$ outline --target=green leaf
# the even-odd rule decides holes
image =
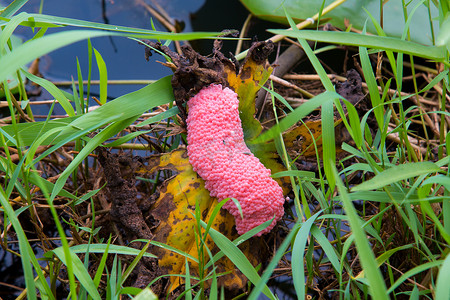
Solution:
[[[352,188],[352,191],[365,191],[377,189],[406,179],[424,174],[440,172],[441,170],[437,165],[431,162],[420,162],[416,163],[408,163],[395,166],[388,169],[378,174],[371,179],[366,181],[359,185]]]

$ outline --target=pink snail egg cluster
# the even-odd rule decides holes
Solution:
[[[213,197],[217,197],[220,201],[227,198],[234,198],[238,200],[244,213],[242,219],[237,207],[231,199],[223,206],[235,217],[237,233],[242,234],[263,223],[275,217],[271,225],[257,235],[269,232],[284,213],[283,205],[284,201],[282,189],[275,180],[270,177],[271,173],[250,151],[245,142],[238,108],[239,102],[236,93],[228,88],[222,89],[222,85],[211,85],[203,89],[188,101],[187,136],[188,145],[187,150],[190,162],[196,172],[200,175],[205,182],[205,186]]]

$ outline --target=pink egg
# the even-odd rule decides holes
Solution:
[[[270,177],[271,172],[253,155],[245,144],[243,137],[243,131],[238,109],[239,101],[235,92],[228,88],[222,89],[222,85],[210,85],[202,90],[195,96],[188,101],[187,134],[188,145],[187,150],[190,162],[195,170],[205,182],[205,186],[210,192],[211,196],[217,196],[220,201],[226,198],[236,198],[239,202],[244,213],[242,218],[234,202],[230,200],[223,206],[235,217],[237,233],[242,234],[263,223],[275,217],[271,225],[256,235],[269,232],[284,213],[283,207],[284,199],[282,190],[278,183]]]

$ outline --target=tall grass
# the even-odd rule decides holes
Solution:
[[[156,296],[148,289],[127,288],[124,283],[142,257],[156,258],[147,251],[149,244],[182,254],[186,260],[185,274],[172,275],[184,278],[185,289],[178,298],[224,298],[215,264],[222,256],[227,256],[254,286],[248,298],[256,299],[262,294],[272,299],[277,298],[267,285],[282,258],[289,255],[294,288],[300,300],[315,291],[314,279],[334,280],[324,296],[336,296],[342,299],[363,298],[384,299],[401,297],[439,299],[449,299],[450,260],[448,255],[450,240],[450,198],[448,122],[447,99],[449,88],[449,74],[450,22],[448,1],[420,1],[420,5],[436,5],[439,10],[440,30],[434,46],[424,46],[408,40],[408,24],[414,21],[414,14],[408,15],[405,1],[405,33],[403,38],[387,37],[375,19],[368,17],[378,31],[377,36],[344,32],[328,32],[297,29],[288,15],[292,30],[269,30],[273,33],[297,39],[322,82],[325,91],[286,115],[273,127],[253,141],[257,143],[280,138],[285,131],[317,108],[321,108],[323,149],[316,162],[324,167],[314,177],[296,169],[296,157],[287,157],[285,149],[280,155],[288,171],[274,176],[290,176],[295,196],[292,226],[260,274],[237,246],[272,222],[268,221],[233,241],[211,227],[211,223],[222,205],[217,205],[210,220],[203,220],[198,207],[195,213],[197,258],[161,243],[137,240],[144,243],[142,249],[114,245],[98,236],[99,229],[81,227],[69,220],[72,236],[67,236],[66,226],[60,215],[63,210],[75,210],[78,205],[91,201],[99,189],[82,194],[66,188],[69,180],[75,185],[80,174],[89,174],[89,163],[87,159],[94,149],[121,133],[132,124],[138,128],[175,116],[179,111],[174,107],[141,123],[135,124],[143,113],[174,101],[169,78],[163,78],[141,89],[107,102],[107,67],[100,53],[88,43],[90,75],[94,57],[100,74],[100,108],[89,112],[84,96],[89,95],[91,76],[89,75],[86,94],[81,76],[83,66],[78,63],[78,90],[74,87],[72,93],[65,92],[49,81],[27,72],[24,66],[40,56],[78,41],[108,36],[162,40],[189,40],[215,37],[221,33],[192,33],[176,34],[97,23],[19,11],[26,1],[16,0],[0,12],[0,81],[11,115],[10,124],[0,128],[0,144],[3,150],[0,159],[1,184],[0,199],[3,220],[2,247],[9,252],[8,235],[14,233],[18,241],[23,271],[26,284],[19,298],[36,299],[40,297],[56,300],[56,282],[63,269],[67,270],[68,297],[75,299],[115,299],[125,295],[146,299]],[[353,105],[337,94],[321,63],[306,40],[355,46],[372,107],[361,116]],[[23,76],[48,91],[68,114],[65,119],[51,120],[51,110],[44,122],[34,122],[31,110],[20,106],[27,101]],[[47,237],[39,229],[39,214],[35,211],[43,207],[48,208],[57,229],[60,242],[58,247],[48,247],[43,258],[35,256],[20,216],[27,212],[43,245]],[[76,155],[55,178],[48,178],[37,167],[68,143],[75,144]],[[423,87],[413,75],[414,93],[405,94],[402,82],[407,61],[414,74],[417,63],[427,60],[436,62],[433,78]],[[336,110],[352,140],[340,146],[348,154],[343,158],[336,158],[335,118]],[[388,68],[392,71],[392,77],[379,78],[372,62],[372,52],[387,57]],[[29,27],[36,35],[21,46],[12,47],[11,38],[18,26]],[[413,144],[411,140],[415,121],[425,129],[424,147]],[[439,96],[439,110],[426,110],[421,102],[432,92]],[[107,146],[118,146],[147,131],[138,131],[121,137]],[[9,93],[9,79],[17,76],[20,94]],[[220,251],[213,254],[205,245],[208,237],[213,239]],[[188,259],[200,265],[200,275],[191,274]],[[72,29],[47,35],[47,30],[62,25]],[[75,238],[88,235],[87,244],[75,245]],[[172,145],[162,145],[163,150],[176,146],[183,140],[180,134]],[[125,255],[134,256],[126,267],[119,258]],[[89,274],[89,264],[94,261],[98,264],[95,274]],[[399,137],[393,146],[387,142],[394,135]],[[438,150],[435,156],[429,151],[435,144]],[[411,99],[419,99],[414,106],[407,103]],[[395,82],[395,93],[388,92]],[[430,125],[431,117],[437,122]]]

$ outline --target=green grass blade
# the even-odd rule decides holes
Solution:
[[[135,297],[134,296],[134,300],[158,300],[158,298],[149,287],[148,287],[143,290]]]
[[[148,241],[144,246],[138,253],[136,256],[127,268],[123,274],[120,284],[122,286],[125,282],[126,280],[133,270],[137,265],[144,255],[145,256],[149,257],[145,254],[150,254],[146,252],[150,244],[150,241]],[[155,255],[151,255],[150,257],[157,258]]]
[[[72,264],[68,266],[68,262],[64,253],[63,247],[59,247],[51,251],[61,260],[61,262],[67,266],[67,268],[72,268],[74,274],[78,279],[82,285],[93,299],[97,299],[100,300],[101,298],[100,294],[99,294],[95,285],[88,272],[85,268],[82,262],[76,254],[70,251],[70,253]]]
[[[241,244],[252,237],[257,233],[268,227],[273,221],[273,219],[271,219],[261,224],[247,232],[232,241],[233,244],[237,246]],[[213,265],[216,262],[225,255],[223,251],[220,251],[214,255],[213,259],[212,259],[205,265],[205,269],[207,269]]]
[[[39,57],[64,46],[89,38],[104,36],[109,34],[106,32],[83,30],[79,30],[77,31],[67,31],[48,35],[38,39],[32,40],[18,47],[12,52],[0,57],[0,81],[4,80],[8,74],[11,74],[24,65]]]
[[[381,100],[380,95],[378,90],[378,86],[372,68],[370,60],[368,53],[367,48],[363,47],[359,47],[359,51],[361,63],[363,69],[364,75],[365,80],[368,87],[371,101],[373,109],[379,128],[384,128],[384,110],[382,105],[381,107]]]
[[[27,238],[16,215],[7,198],[3,193],[3,188],[0,194],[0,202],[14,229],[16,235],[19,242],[19,246],[21,250],[21,257],[22,267],[24,274],[24,278],[26,286],[28,291],[27,295],[28,299],[37,299],[36,286],[34,280],[34,273],[32,267],[30,264],[31,259],[34,255],[33,251],[32,251]]]
[[[141,250],[129,247],[117,245],[99,244],[89,244],[89,253],[105,253],[109,247],[108,253],[136,256],[140,254]],[[85,253],[88,248],[88,244],[80,244],[82,245],[77,245],[70,248],[73,253]],[[146,252],[142,256],[153,258],[156,258],[156,256],[150,253]]]
[[[441,27],[437,37],[436,44],[439,46],[446,46],[448,50],[449,48],[450,50],[450,15],[447,15],[445,20],[444,21],[441,25]]]
[[[155,35],[153,34],[132,34],[103,31],[89,30],[71,30],[52,34],[36,39],[30,41],[18,47],[12,52],[0,57],[0,83],[11,74],[24,65],[41,56],[60,48],[79,41],[91,38],[106,36],[132,36],[137,38],[164,39],[172,39],[176,40],[191,39],[205,37],[206,33],[193,33],[188,35],[184,34],[175,34],[163,33]]]
[[[116,147],[122,145],[131,140],[141,135],[146,134],[147,134],[153,130],[148,130],[146,131],[139,131],[128,134],[117,139],[110,143],[107,143],[103,146],[108,147]]]
[[[450,280],[450,255],[447,254],[447,256],[444,261],[444,262],[440,268],[436,283],[435,298],[436,299],[450,299],[450,284],[449,286]]]
[[[399,181],[406,179],[424,174],[432,173],[436,172],[440,172],[441,170],[437,165],[431,162],[419,162],[417,163],[409,163],[395,166],[388,169],[378,174],[371,179],[364,182],[359,185],[352,188],[352,191],[366,191],[380,188]]]
[[[362,227],[362,222],[357,213],[339,176],[334,166],[334,174],[337,186],[343,206],[348,217],[351,229],[355,238],[355,242],[359,256],[360,261],[367,278],[371,295],[373,299],[389,299],[386,289],[386,286],[383,278],[378,268],[375,257],[370,247],[364,230]]]
[[[255,300],[260,298],[260,294],[263,288],[271,276],[275,268],[277,267],[278,263],[284,255],[287,249],[291,244],[294,237],[297,233],[301,224],[297,222],[293,227],[280,246],[267,267],[266,268],[261,278],[260,282],[256,285],[252,291],[248,300]]]
[[[123,120],[110,125],[103,130],[90,140],[69,165],[65,169],[56,182],[52,193],[51,198],[52,200],[63,187],[68,177],[87,156],[97,147],[102,143],[122,130],[133,122],[144,112],[154,107],[168,102],[173,101],[173,95],[170,83],[170,77],[165,77],[145,88],[118,98],[102,106],[98,109],[86,114],[72,122],[72,126],[77,128],[86,124],[80,123],[79,120],[94,113],[94,119],[102,117],[103,110],[99,113],[100,109],[110,109],[114,111],[122,109],[123,115]],[[131,107],[121,106],[126,102]],[[152,99],[144,104],[145,99]]]
[[[12,16],[18,11],[22,8],[22,6],[26,4],[29,1],[27,0],[14,0],[14,1],[7,6],[7,7],[0,11],[0,17],[8,18]]]
[[[365,35],[348,32],[303,30],[296,32],[288,30],[267,30],[271,33],[284,35],[290,37],[322,42],[371,48],[386,50],[408,54],[424,58],[439,61],[444,61],[446,57],[445,51],[445,47],[427,46],[413,42],[402,40],[398,38]]]
[[[341,264],[335,250],[329,241],[324,234],[317,226],[313,225],[311,228],[311,233],[319,244],[320,244],[322,249],[325,253],[326,256],[331,263],[334,269],[338,272],[340,271],[340,266]]]
[[[259,275],[255,269],[242,252],[237,246],[226,237],[219,232],[212,228],[210,228],[209,234],[216,244],[223,252],[236,266],[255,286],[261,279]],[[276,299],[272,293],[266,285],[263,289],[264,294],[271,299]],[[206,229],[207,224],[201,221],[202,226]]]
[[[56,182],[50,198],[52,202],[58,193],[62,190],[66,181],[71,174],[86,157],[96,148],[102,143],[122,130],[128,126],[137,119],[137,117],[133,117],[128,119],[114,123],[110,125],[103,130],[93,138],[85,145],[79,153],[66,168],[61,174]]]
[[[75,116],[75,113],[73,108],[69,100],[65,97],[64,93],[51,82],[43,78],[34,75],[30,73],[23,69],[20,71],[23,72],[27,78],[42,87],[50,93],[58,102],[63,108],[67,114],[67,115],[71,117]]]
[[[287,130],[293,125],[316,109],[328,102],[333,102],[337,98],[341,97],[340,95],[334,92],[329,92],[327,91],[309,100],[296,109],[284,118],[277,124],[250,142],[259,143],[265,142],[275,138],[279,136],[279,134]]]
[[[292,269],[292,274],[295,290],[299,299],[305,299],[306,297],[305,283],[304,264],[303,262],[305,249],[311,229],[317,217],[319,216],[320,212],[318,212],[301,225],[300,229],[296,235],[294,244],[292,250],[292,263],[291,261]]]
[[[100,53],[94,48],[95,57],[96,59],[99,72],[99,76],[100,82],[99,86],[100,88],[100,99],[99,99],[101,104],[105,104],[107,99],[107,94],[108,78],[106,65]]]

